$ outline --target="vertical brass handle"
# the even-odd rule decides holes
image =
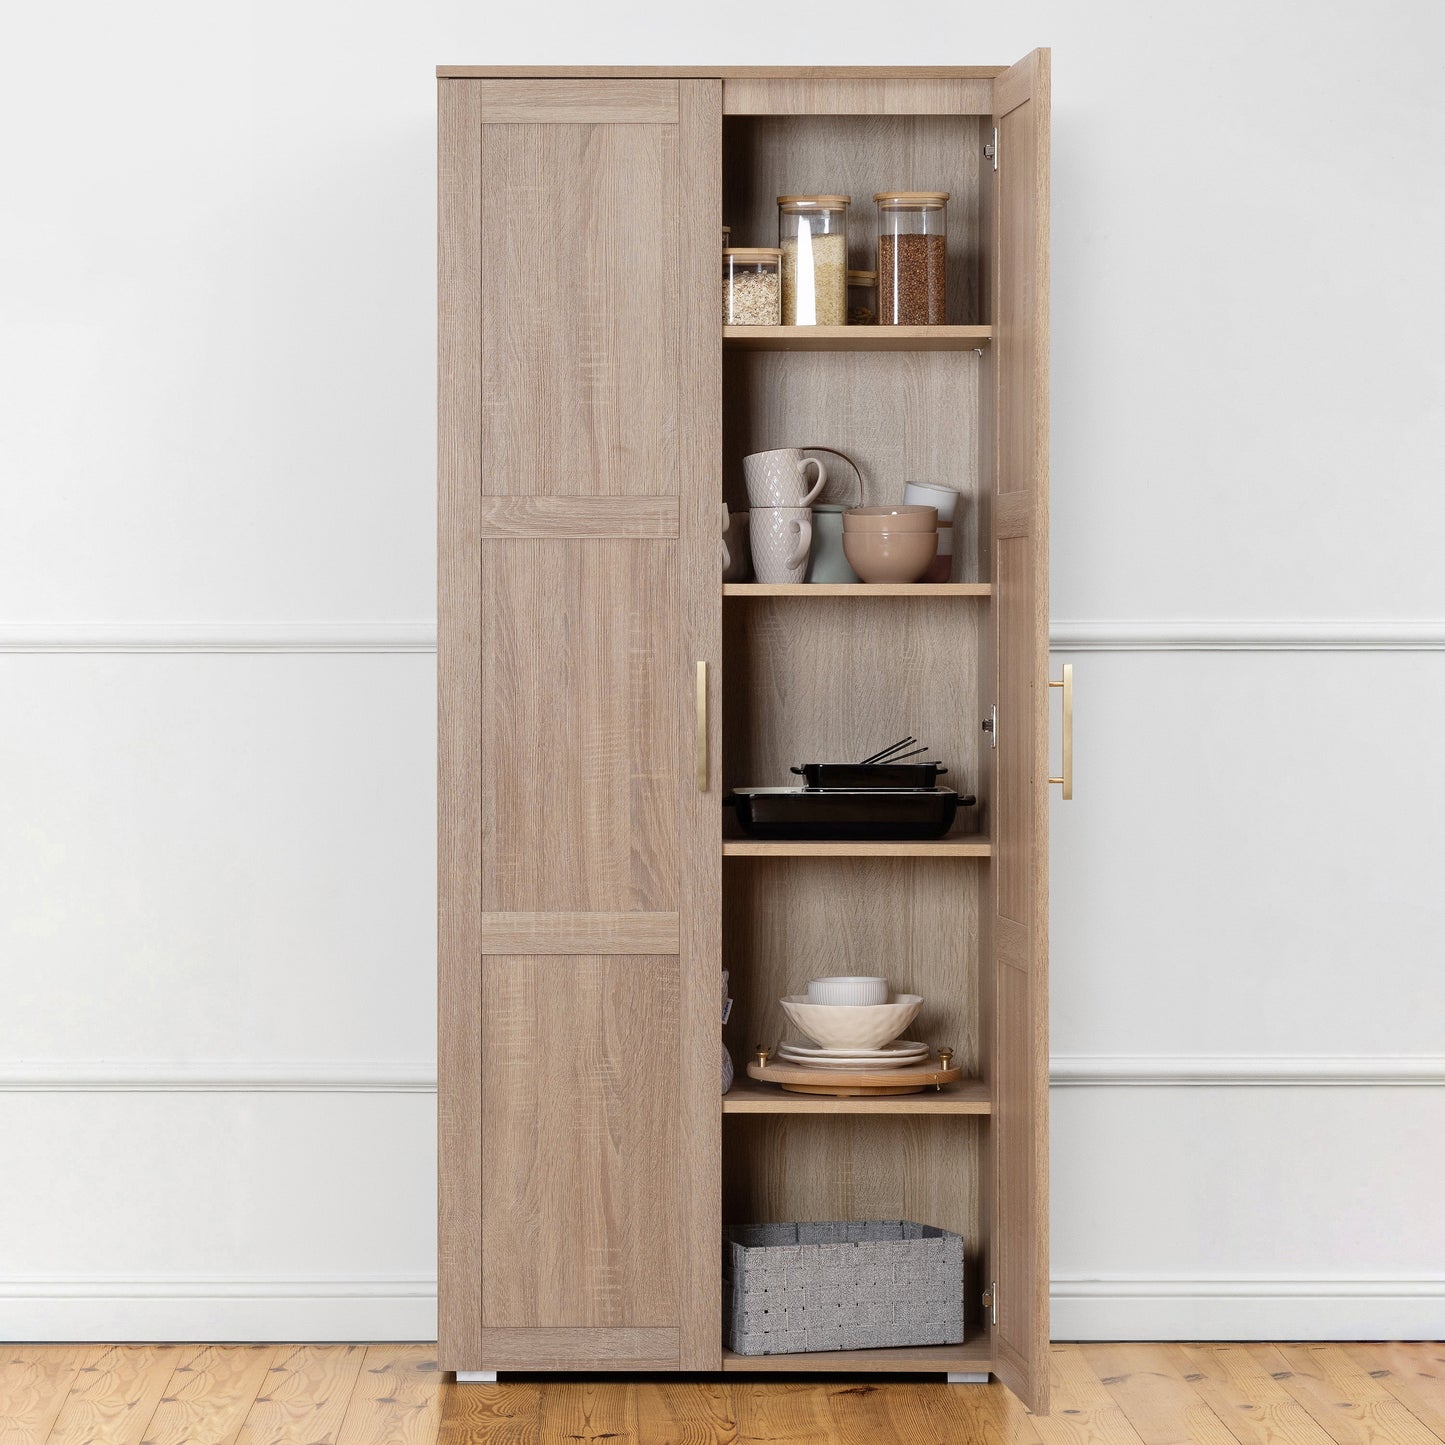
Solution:
[[[1049,783],[1062,785],[1062,800],[1073,800],[1073,664],[1065,663],[1062,669],[1062,679],[1049,681],[1050,688],[1060,688],[1062,692],[1062,776],[1048,778]]]
[[[696,662],[696,770],[697,786],[700,791],[707,792],[709,783],[708,750],[708,708],[707,663],[704,659]]]

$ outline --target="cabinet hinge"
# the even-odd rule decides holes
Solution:
[[[990,747],[997,748],[997,705],[992,705],[989,718],[982,720],[981,726],[983,731],[989,735]]]
[[[984,1308],[990,1311],[991,1322],[995,1327],[998,1323],[997,1294],[997,1286],[995,1281],[982,1296],[982,1303]]]
[[[986,143],[984,147],[984,153],[986,157],[991,158],[993,169],[997,171],[999,164],[999,133],[996,126],[993,130],[993,139],[991,143]]]

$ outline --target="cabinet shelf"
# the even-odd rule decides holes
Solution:
[[[894,1114],[925,1115],[986,1115],[992,1112],[987,1086],[980,1080],[968,1079],[941,1089],[905,1095],[844,1098],[786,1092],[774,1085],[762,1085],[745,1081],[736,1082],[721,1101],[723,1114],[796,1114],[819,1115]]]
[[[972,834],[933,839],[901,841],[823,841],[801,840],[726,839],[721,843],[723,857],[830,857],[834,858],[875,857],[889,858],[906,857],[979,858],[992,856],[991,841],[986,835]]]
[[[787,584],[742,583],[723,583],[723,597],[754,598],[795,597],[826,598],[840,597],[877,598],[932,598],[991,597],[993,588],[990,583],[961,582],[955,583],[868,584],[864,583],[838,584],[807,583]]]
[[[993,327],[984,325],[920,326],[750,326],[723,326],[724,349],[739,350],[817,351],[969,351],[990,346]]]
[[[990,1373],[993,1365],[986,1334],[977,1330],[958,1345],[910,1346],[743,1357],[725,1349],[721,1352],[723,1372],[761,1372],[778,1373],[801,1372],[917,1372]]]

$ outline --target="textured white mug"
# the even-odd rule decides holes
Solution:
[[[798,448],[781,448],[744,456],[743,465],[750,506],[754,508],[799,507],[811,505],[826,485],[828,471],[818,458],[805,457]],[[810,489],[807,479],[810,467],[816,471],[816,477]]]
[[[802,583],[804,576],[812,537],[811,508],[804,506],[776,507],[753,507],[749,514],[749,540],[755,580],[762,583]]]

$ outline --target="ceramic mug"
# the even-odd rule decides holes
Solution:
[[[811,510],[806,506],[772,507],[753,507],[749,514],[749,540],[755,579],[762,583],[799,583],[803,581],[812,539]]]
[[[934,560],[920,579],[924,583],[946,583],[952,579],[953,563],[953,524],[956,510],[963,500],[959,491],[938,484],[909,482],[905,484],[903,502],[936,507],[938,516],[938,549]]]
[[[842,515],[845,509],[842,504],[821,504],[813,507],[813,539],[807,571],[807,581],[811,583],[838,584],[855,584],[860,580],[844,554]]]
[[[742,582],[747,580],[750,572],[749,525],[750,514],[746,512],[727,513],[724,507],[726,515],[721,546],[722,582]]]
[[[754,508],[808,507],[823,490],[827,480],[827,469],[818,458],[805,457],[799,448],[781,448],[745,456],[743,460],[744,473],[750,505]],[[811,488],[807,480],[810,468],[816,473]]]

